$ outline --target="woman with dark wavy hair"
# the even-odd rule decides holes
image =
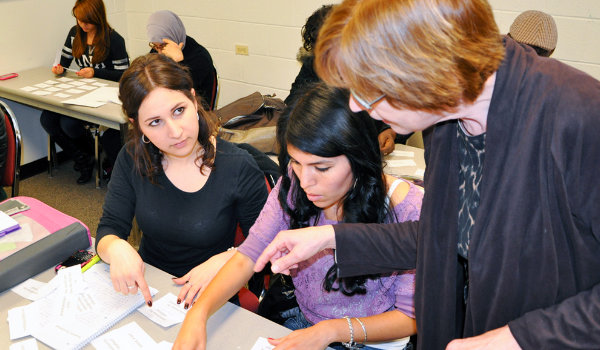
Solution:
[[[250,154],[232,144],[215,137],[216,131],[211,114],[200,107],[188,70],[163,54],[150,54],[135,59],[120,81],[119,95],[132,129],[128,142],[118,155],[108,189],[96,238],[97,250],[101,258],[110,265],[114,289],[125,294],[134,293],[140,288],[147,302],[151,305],[151,296],[144,278],[144,261],[177,277],[174,282],[183,286],[177,299],[187,308],[219,269],[234,253],[227,248],[232,248],[238,223],[245,236],[256,219],[267,197],[264,175]],[[127,242],[134,216],[143,233],[138,252]]]
[[[208,317],[215,311],[251,277],[256,259],[279,231],[294,228],[332,224],[340,222],[385,223],[418,219],[423,194],[420,188],[408,182],[384,174],[374,124],[366,113],[353,113],[348,106],[349,92],[319,84],[306,91],[289,110],[279,134],[286,145],[289,162],[280,164],[282,177],[272,191],[250,234],[234,256],[221,270],[189,311],[175,345],[200,349],[205,343],[205,327]],[[355,323],[354,339],[358,344],[367,338],[358,324],[368,325],[370,329],[366,349],[377,349],[394,343],[395,348],[402,349],[416,329],[413,312],[413,272],[397,272],[385,275],[375,275],[337,279],[333,250],[323,250],[309,261],[298,264],[292,276],[299,308],[285,312],[285,326],[296,331],[281,339],[270,340],[277,348],[294,349],[322,349],[330,345],[340,347],[340,342],[352,342],[348,332],[348,322]]]

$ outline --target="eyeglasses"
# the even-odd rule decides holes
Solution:
[[[149,42],[149,47],[157,51],[163,49],[165,47],[166,43],[161,43]]]
[[[360,97],[352,90],[350,90],[351,94],[355,101],[359,103],[366,111],[370,111],[375,107],[372,107],[386,96],[384,93],[370,102],[368,102]]]

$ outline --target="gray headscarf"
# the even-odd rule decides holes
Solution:
[[[166,10],[161,10],[150,15],[147,25],[147,36],[150,42],[155,42],[162,43],[163,38],[169,39],[178,44],[182,42],[185,48],[186,36],[185,28],[180,18],[173,12]]]

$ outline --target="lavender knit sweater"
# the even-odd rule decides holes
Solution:
[[[308,260],[300,263],[298,269],[292,271],[292,277],[296,289],[295,293],[300,308],[307,319],[314,324],[323,320],[340,318],[344,316],[361,317],[375,315],[391,310],[396,309],[411,317],[414,317],[413,299],[414,289],[414,271],[406,272],[396,272],[382,276],[376,280],[368,279],[366,283],[367,294],[361,295],[346,296],[338,291],[326,292],[322,286],[325,275],[334,262],[333,250],[329,249],[317,254]],[[279,232],[289,228],[289,218],[283,211],[278,201],[278,197],[281,181],[279,181],[271,192],[264,207],[255,223],[250,229],[248,237],[240,247],[238,251],[256,261],[260,254]],[[422,190],[410,182],[410,189],[404,200],[393,208],[398,222],[418,220],[420,211],[423,194]],[[338,221],[326,220],[322,215],[316,226],[335,224]]]

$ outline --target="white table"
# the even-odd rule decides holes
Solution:
[[[110,128],[120,130],[123,138],[127,130],[127,119],[123,113],[120,105],[112,103],[107,103],[99,107],[94,108],[63,103],[62,101],[66,99],[57,97],[52,94],[41,96],[22,90],[21,88],[37,84],[42,83],[48,80],[56,80],[58,77],[52,73],[50,67],[38,67],[27,70],[18,72],[19,76],[8,80],[0,81],[0,97],[27,105],[34,108],[51,111],[72,117],[80,120]],[[100,166],[98,156],[97,136],[96,139],[96,164],[98,170],[96,176],[96,187],[100,187]],[[118,87],[118,82],[103,79],[93,78],[109,87]],[[68,71],[61,76],[74,79],[82,79],[72,72]]]
[[[244,350],[251,349],[258,337],[273,338],[281,337],[291,332],[290,330],[231,303],[227,303],[209,319],[207,326],[208,339],[207,344],[207,349],[222,350],[237,349]],[[157,343],[165,340],[173,343],[182,324],[178,324],[166,329],[154,323],[138,312],[134,311],[110,329],[115,329],[133,321],[140,325]],[[9,341],[9,331],[7,321],[7,314],[9,309],[19,306],[27,305],[30,301],[21,297],[12,291],[8,290],[0,294],[0,349],[8,349],[10,345],[26,339],[26,338],[19,339],[13,342]],[[157,300],[169,292],[177,295],[180,288],[171,281],[172,276],[150,265],[146,265],[145,276],[149,285],[159,290],[152,300]],[[52,268],[34,277],[34,279],[45,282],[49,281],[55,274]],[[50,349],[44,344],[37,341],[39,349]],[[89,344],[83,349],[94,349]]]

